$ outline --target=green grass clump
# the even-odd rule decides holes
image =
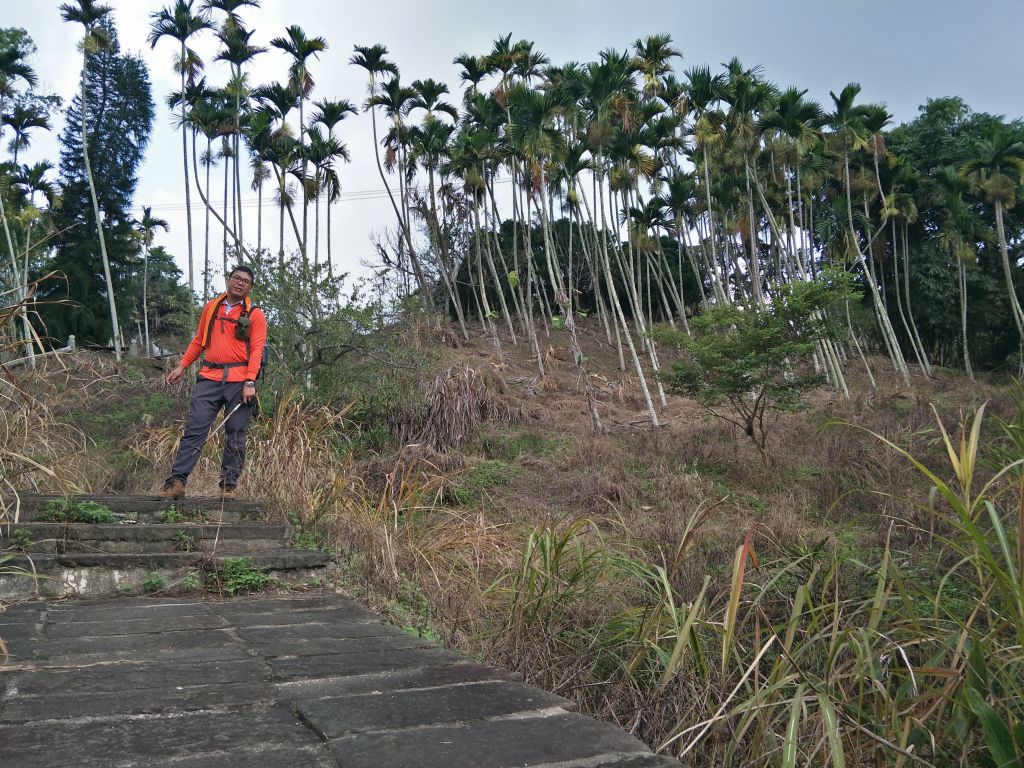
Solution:
[[[116,518],[110,508],[101,503],[85,500],[77,500],[65,498],[48,501],[44,509],[43,520],[52,522],[81,523],[94,524],[115,522]]]
[[[541,457],[549,457],[569,445],[569,440],[565,438],[545,439],[529,432],[525,432],[517,435],[508,436],[504,435],[486,436],[480,439],[480,450],[489,458],[512,462],[524,455],[529,455]]]
[[[274,581],[273,577],[257,569],[250,558],[244,557],[224,558],[217,571],[222,590],[230,595],[259,591],[265,588]]]
[[[151,572],[145,579],[142,584],[143,590],[146,592],[154,592],[162,590],[166,587],[166,581],[163,575],[158,572]]]
[[[162,522],[166,524],[175,524],[179,522],[183,519],[183,514],[176,506],[172,504],[162,513]]]
[[[299,550],[316,550],[321,549],[321,542],[315,532],[311,531],[303,531],[298,533],[293,537],[292,544],[293,548]]]
[[[31,546],[33,542],[28,532],[23,529],[15,529],[10,533],[9,542],[12,549],[24,550]]]
[[[458,482],[446,490],[445,495],[446,501],[462,506],[470,506],[479,504],[483,496],[488,489],[510,483],[518,474],[518,468],[503,461],[491,460],[473,467],[460,477]]]
[[[197,543],[193,534],[188,531],[183,530],[177,532],[172,538],[174,542],[175,549],[179,551],[190,552],[197,548]]]

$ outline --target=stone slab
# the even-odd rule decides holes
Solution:
[[[324,746],[318,745],[296,749],[285,749],[263,748],[251,753],[245,746],[239,746],[228,752],[212,753],[175,760],[171,765],[175,768],[339,768]]]
[[[133,690],[173,689],[205,685],[216,686],[230,684],[256,684],[268,677],[266,667],[258,660],[250,658],[211,661],[191,660],[187,663],[173,662],[119,662],[103,665],[58,669],[41,666],[35,671],[21,671],[7,674],[14,676],[14,683],[19,695],[34,696],[73,694],[84,697],[96,693],[106,693]]]
[[[427,648],[437,647],[432,641],[399,631],[398,633],[385,636],[355,637],[320,637],[297,639],[284,642],[274,639],[250,639],[246,644],[260,655],[269,659],[291,657],[299,657],[358,654],[387,654],[408,649]]]
[[[105,758],[109,766],[114,758],[123,761],[130,756],[135,764],[149,766],[165,765],[168,756],[198,756],[213,752],[230,752],[240,744],[247,745],[249,752],[257,752],[261,749],[306,750],[319,746],[319,739],[282,705],[275,705],[263,711],[252,707],[225,713],[218,712],[188,713],[171,717],[161,715],[105,720],[63,721],[58,726],[52,721],[35,724],[0,725],[0,765],[20,766],[53,766],[58,764],[97,765],[99,758]]]
[[[359,734],[329,741],[329,746],[339,765],[348,768],[410,768],[414,766],[443,766],[447,768],[510,768],[533,766],[611,755],[621,758],[649,751],[642,743],[619,729],[587,717],[573,714],[562,714],[553,716],[483,721],[461,725]]]
[[[116,635],[152,634],[185,630],[214,629],[226,629],[231,625],[221,616],[205,613],[194,615],[164,616],[123,620],[87,621],[73,622],[49,621],[44,630],[44,636],[49,639],[84,637],[102,637]],[[0,636],[4,633],[0,627]]]
[[[33,645],[34,657],[50,662],[81,663],[99,659],[110,660],[132,659],[141,660],[187,657],[191,660],[222,660],[244,657],[248,654],[228,630],[212,629],[208,630],[188,630],[152,635],[135,635],[70,638],[38,641]]]
[[[331,739],[349,734],[468,722],[552,708],[567,709],[571,704],[566,699],[520,683],[487,682],[480,683],[327,698],[297,704],[297,711],[323,739]]]
[[[379,637],[400,637],[409,634],[394,626],[378,622],[310,622],[310,623],[246,627],[237,628],[236,632],[243,641],[257,643],[276,643],[283,647],[292,642],[320,639],[345,639]],[[224,622],[224,617],[217,617]]]
[[[274,690],[266,683],[241,684],[231,683],[205,684],[186,687],[138,689],[101,692],[89,691],[87,696],[72,694],[29,696],[19,693],[0,703],[0,724],[49,720],[63,720],[109,718],[119,715],[136,715],[170,712],[186,712],[255,704],[261,701],[274,700]]]
[[[258,613],[254,614],[218,612],[240,629],[251,628],[279,627],[320,623],[342,624],[352,622],[375,624],[384,623],[382,618],[361,607],[342,606],[336,609],[329,609],[315,612],[307,611],[290,611],[286,609],[278,612]]]
[[[415,648],[399,651],[356,653],[271,659],[268,663],[276,680],[291,680],[317,677],[357,675],[425,666],[435,664],[448,664],[458,659],[456,655],[438,648]]]
[[[521,675],[484,664],[459,660],[449,664],[388,670],[358,675],[304,679],[273,683],[280,697],[300,701],[309,701],[314,699],[366,693],[382,693],[408,689],[429,688],[470,683],[507,681],[522,682]]]

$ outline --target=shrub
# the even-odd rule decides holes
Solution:
[[[681,348],[682,355],[662,377],[670,390],[695,398],[717,418],[740,427],[759,449],[764,466],[769,464],[768,437],[771,412],[793,410],[799,407],[805,392],[821,383],[822,379],[803,365],[821,340],[838,338],[838,330],[823,311],[844,295],[846,280],[829,275],[815,281],[795,283],[780,289],[769,308],[726,304],[713,306],[692,321],[693,337],[665,328],[658,333],[659,341]]]

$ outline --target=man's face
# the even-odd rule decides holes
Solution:
[[[252,287],[252,282],[248,273],[239,270],[232,273],[227,280],[227,292],[229,297],[234,300],[240,300],[245,298],[248,294]]]

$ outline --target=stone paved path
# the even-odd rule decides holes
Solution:
[[[12,655],[0,668],[0,767],[21,768],[64,766],[121,766],[344,768],[501,768],[519,766],[554,768],[666,768],[679,763],[651,755],[645,746],[615,726],[573,713],[571,702],[518,682],[510,673],[459,658],[422,639],[400,631],[352,601],[334,595],[214,601],[135,599],[19,603],[0,615],[0,633]]]

